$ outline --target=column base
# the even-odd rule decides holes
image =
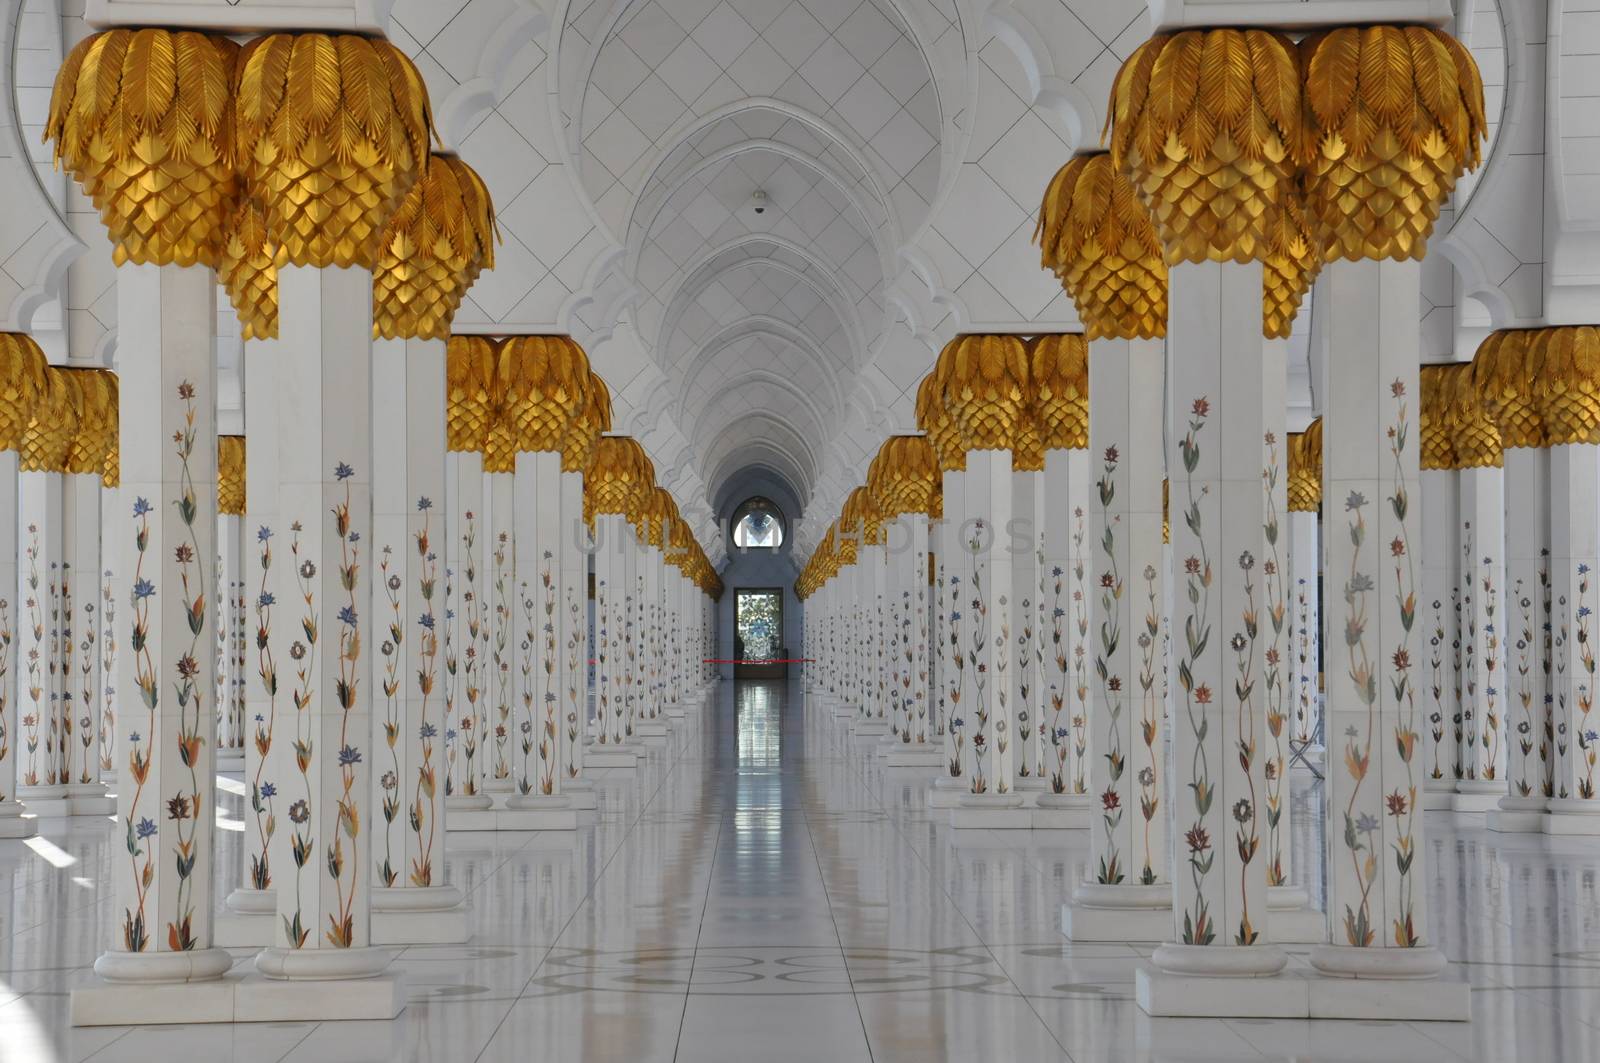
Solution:
[[[467,908],[460,890],[451,885],[433,887],[395,887],[372,890],[371,935],[375,945],[458,944],[466,942],[470,937]]]
[[[1048,780],[1041,777],[1030,776],[1017,778],[1012,781],[1012,792],[1024,798],[1024,802],[1027,807],[1034,807],[1039,796],[1050,792],[1050,785]]]
[[[647,754],[635,743],[627,743],[620,745],[598,743],[585,749],[584,759],[587,767],[598,768],[632,770],[637,768],[639,759]]]
[[[875,718],[866,718],[858,716],[851,725],[851,735],[856,738],[876,740],[888,734],[888,724],[886,720]]]
[[[1485,817],[1485,826],[1492,831],[1507,833],[1538,833],[1543,832],[1547,805],[1547,799],[1515,796],[1508,796],[1500,798],[1497,808],[1488,812]]]
[[[1026,830],[1032,828],[1032,810],[1025,807],[1021,796],[1013,794],[969,794],[962,795],[950,812],[950,825],[953,830],[981,829]]]
[[[1091,826],[1093,798],[1089,794],[1057,793],[1047,791],[1037,794],[1032,812],[1032,826],[1036,829],[1085,829]]]
[[[451,814],[448,829],[460,831],[569,831],[577,828],[577,811],[568,806],[557,808],[523,809],[519,808],[506,808],[468,811]]]
[[[856,717],[858,715],[855,709],[841,702],[835,701],[830,701],[827,711],[837,719],[848,719]]]
[[[1273,943],[1320,944],[1328,941],[1328,926],[1326,914],[1310,906],[1309,893],[1304,887],[1292,886],[1269,886],[1267,893],[1268,904],[1267,939]]]
[[[32,837],[38,832],[32,815],[25,816],[23,807],[17,801],[8,800],[0,804],[0,839],[20,839]]]
[[[1061,908],[1061,929],[1065,937],[1074,942],[1161,942],[1173,934],[1172,890],[1169,884],[1143,885],[1109,885],[1097,883],[1080,883],[1075,888],[1070,902]]]
[[[1430,779],[1425,780],[1423,799],[1423,807],[1425,811],[1443,811],[1452,809],[1455,795],[1454,781],[1449,779]]]
[[[216,915],[213,925],[213,935],[216,946],[224,948],[238,948],[247,947],[264,948],[272,945],[277,921],[277,901],[275,889],[261,890],[241,887],[233,890],[224,901],[224,910]]]
[[[31,786],[17,786],[15,797],[24,807],[27,812],[38,818],[62,818],[71,815],[71,806],[67,787],[63,785]]]
[[[941,747],[928,743],[914,743],[896,742],[892,746],[879,750],[886,767],[905,768],[936,768],[943,764],[943,752]]]
[[[243,747],[230,747],[218,749],[215,755],[214,768],[215,772],[243,772],[245,764],[245,753]]]
[[[567,796],[573,809],[579,811],[592,811],[597,809],[597,800],[592,781],[585,778],[573,779],[569,778],[562,781],[563,794]]]
[[[388,1021],[400,1015],[407,1003],[404,979],[402,975],[382,975],[357,979],[288,980],[254,977],[245,979],[238,985],[233,1022],[253,1022],[373,1020]]]
[[[145,1025],[185,1022],[233,1022],[234,992],[240,977],[225,978],[234,960],[222,949],[210,948],[191,952],[104,953],[95,963],[95,971],[104,982],[71,990],[68,1020],[72,1026]]]
[[[455,795],[447,796],[445,800],[445,814],[446,829],[452,829],[455,825],[450,821],[453,815],[465,812],[480,811],[492,808],[493,800],[489,795],[481,793],[470,795]]]
[[[1309,995],[1308,1017],[1378,1020],[1471,1021],[1471,991],[1468,983],[1442,979],[1448,963],[1438,949],[1363,948],[1323,945],[1312,950],[1310,961],[1314,972],[1308,981]]]
[[[1288,957],[1272,946],[1207,946],[1166,943],[1155,949],[1151,966],[1141,966],[1136,975],[1136,999],[1141,1009],[1155,1017],[1197,1017],[1304,1018],[1309,1007],[1305,980],[1284,973]]]
[[[100,783],[72,784],[67,787],[69,816],[114,816],[116,812],[116,800],[108,794],[106,787]]]
[[[1550,835],[1566,835],[1589,836],[1600,835],[1600,801],[1559,798],[1548,800],[1548,814],[1543,824],[1544,833]]]
[[[1506,796],[1507,785],[1501,780],[1458,780],[1451,807],[1457,813],[1483,813],[1491,811],[1498,807],[1500,799]]]
[[[952,809],[957,805],[962,795],[968,793],[968,786],[964,778],[943,774],[934,780],[933,786],[929,791],[929,807],[933,809]]]
[[[646,740],[653,738],[665,738],[669,732],[669,725],[665,719],[659,717],[652,720],[641,720],[636,724],[634,731],[637,736]]]

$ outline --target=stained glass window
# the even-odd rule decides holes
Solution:
[[[782,596],[779,590],[739,590],[736,599],[736,630],[739,640],[740,659],[747,662],[772,660],[781,657],[782,619]]]

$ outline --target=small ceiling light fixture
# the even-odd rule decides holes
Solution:
[[[755,214],[760,215],[765,213],[767,202],[767,195],[764,190],[758,189],[754,193],[752,199],[752,206]]]

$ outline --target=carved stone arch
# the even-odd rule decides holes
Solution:
[[[1019,62],[1032,97],[1028,102],[1052,119],[1074,153],[1096,143],[1102,116],[1093,100],[1079,88],[1058,75],[1044,35],[1017,7],[1015,0],[998,0],[984,15],[982,26],[1008,47]]]
[[[666,290],[669,296],[657,340],[661,342],[672,335],[683,312],[706,287],[733,268],[754,268],[750,264],[765,263],[789,273],[813,288],[831,306],[845,328],[854,346],[863,349],[865,330],[856,306],[835,280],[830,285],[830,293],[817,288],[815,279],[771,257],[755,257],[742,259],[722,267],[711,268],[721,256],[753,244],[767,244],[803,259],[822,273],[825,279],[832,280],[832,267],[803,246],[781,236],[752,233],[735,238],[707,251],[683,277],[677,285]]]
[[[705,340],[700,351],[687,366],[679,367],[678,400],[674,407],[679,418],[685,416],[687,398],[700,375],[714,363],[717,356],[740,341],[753,336],[766,336],[778,340],[805,357],[821,371],[829,387],[831,404],[835,409],[843,406],[843,396],[838,375],[821,352],[821,346],[814,337],[782,320],[763,315],[754,315],[736,322]]]
[[[432,107],[435,129],[443,146],[454,150],[486,115],[503,103],[520,82],[512,80],[516,69],[513,59],[522,48],[546,35],[551,25],[548,13],[529,0],[520,0],[510,5],[502,22],[488,37],[484,48],[480,51],[474,76],[458,85]]]
[[[12,228],[11,246],[0,248],[0,265],[18,289],[7,303],[0,306],[0,331],[30,332],[38,309],[61,295],[69,266],[87,247],[72,231],[56,202],[44,187],[35,171],[24,135],[25,125],[44,125],[45,114],[24,115],[16,94],[14,59],[22,30],[23,0],[0,0],[0,85],[4,85],[7,96],[0,114],[0,187],[7,189],[6,228]],[[59,28],[60,19],[43,21]],[[103,344],[97,354],[109,354]]]

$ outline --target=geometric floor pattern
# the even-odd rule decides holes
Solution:
[[[805,712],[796,685],[724,682],[702,721],[634,773],[595,772],[600,810],[574,833],[448,834],[447,878],[468,893],[474,937],[466,946],[405,948],[394,963],[406,976],[410,1003],[397,1021],[75,1029],[66,1026],[68,990],[87,981],[114,923],[108,870],[118,844],[109,821],[47,821],[33,843],[0,840],[0,1063],[471,1061],[659,1063],[925,1061],[1357,1060],[1367,1062],[1600,1060],[1600,845],[1591,839],[1506,836],[1430,818],[1428,828],[1431,933],[1473,989],[1472,1024],[1148,1019],[1133,1002],[1134,973],[1149,949],[1120,945],[1070,945],[1059,935],[1059,906],[1088,861],[1088,832],[953,832],[924,806],[925,775],[892,773],[827,720]],[[231,889],[241,850],[242,785],[226,779],[219,821],[218,899]],[[1297,776],[1295,863],[1320,868],[1319,785]]]

